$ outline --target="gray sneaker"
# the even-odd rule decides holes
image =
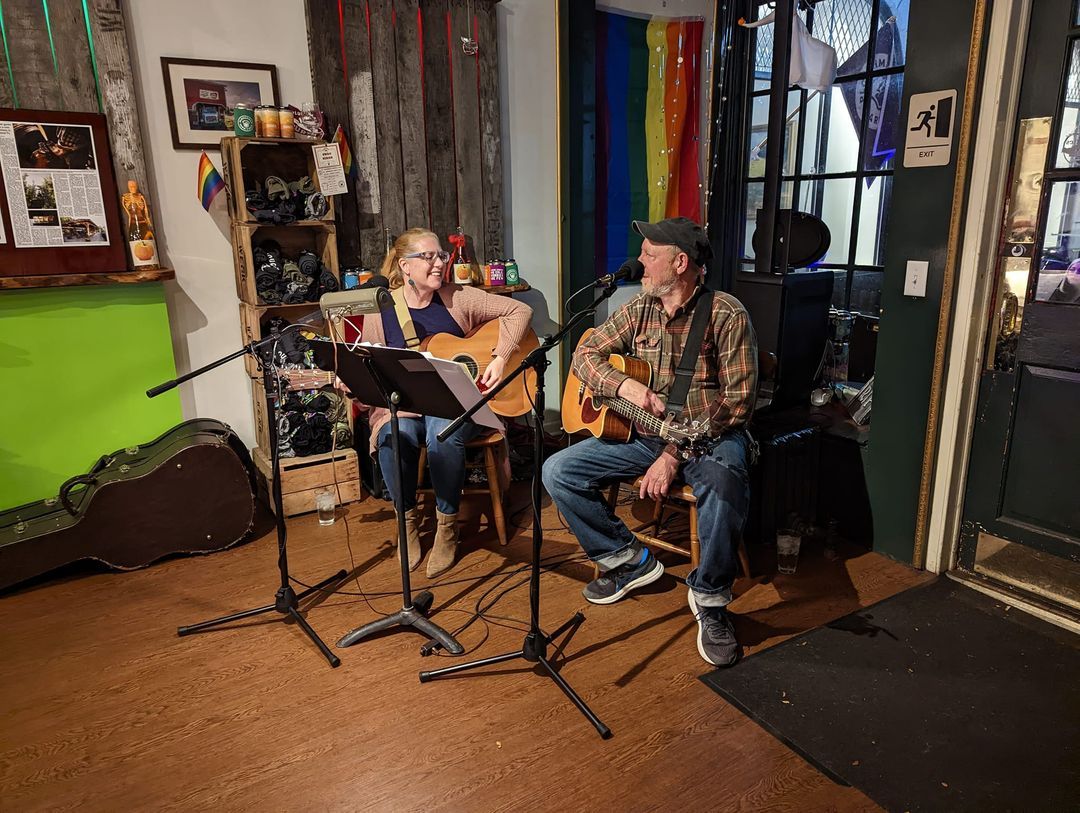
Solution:
[[[621,599],[630,591],[656,581],[664,572],[663,565],[647,550],[644,562],[634,562],[621,565],[603,574],[588,584],[583,590],[583,596],[593,604],[611,604]]]
[[[702,659],[713,665],[722,667],[733,666],[741,657],[741,649],[736,639],[733,625],[724,607],[698,607],[694,599],[693,590],[688,589],[688,603],[698,622],[697,646]]]

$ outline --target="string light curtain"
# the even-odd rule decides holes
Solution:
[[[700,85],[704,20],[700,18],[649,18],[596,10],[596,101],[597,105],[596,186],[596,275],[614,273],[625,259],[639,254],[641,238],[629,227],[632,220],[654,221],[668,217],[683,216],[702,222],[702,189],[700,167]]]

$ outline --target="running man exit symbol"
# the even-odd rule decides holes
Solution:
[[[904,167],[933,166],[942,166],[950,164],[957,93],[956,89],[913,95],[910,99],[904,158]]]

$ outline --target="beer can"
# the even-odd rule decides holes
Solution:
[[[505,282],[508,286],[520,284],[520,276],[518,264],[512,258],[506,261],[505,272]]]
[[[489,264],[489,277],[488,286],[502,286],[506,284],[506,272],[505,263],[501,260],[496,260]]]
[[[290,109],[281,107],[278,111],[280,134],[281,138],[295,138],[295,121],[294,112]]]
[[[239,103],[234,106],[233,112],[234,122],[234,134],[239,137],[252,137],[256,135],[255,116],[254,112],[247,104]]]
[[[277,108],[267,105],[259,105],[255,111],[255,117],[256,135],[260,137],[275,138],[280,137],[280,122]]]

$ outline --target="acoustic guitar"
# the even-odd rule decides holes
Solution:
[[[421,344],[421,349],[437,357],[461,364],[483,392],[484,387],[479,384],[479,379],[493,359],[493,352],[499,341],[499,321],[495,319],[486,323],[463,338],[444,333],[435,334],[426,338]],[[536,391],[536,376],[534,370],[529,369],[505,387],[488,405],[498,415],[505,417],[514,417],[522,415],[531,410]],[[503,374],[508,374],[516,368],[527,355],[539,346],[537,337],[530,327],[515,352],[507,358]]]
[[[600,398],[570,370],[568,375],[561,406],[564,429],[570,434],[586,430],[598,438],[626,442],[631,438],[633,424],[637,424],[648,434],[654,435],[678,445],[682,458],[687,459],[707,452],[713,444],[708,434],[708,422],[662,419],[623,398]],[[652,370],[648,363],[635,357],[611,354],[608,361],[614,367],[642,384],[651,386]],[[578,344],[578,349],[594,331],[590,327],[582,336]]]

